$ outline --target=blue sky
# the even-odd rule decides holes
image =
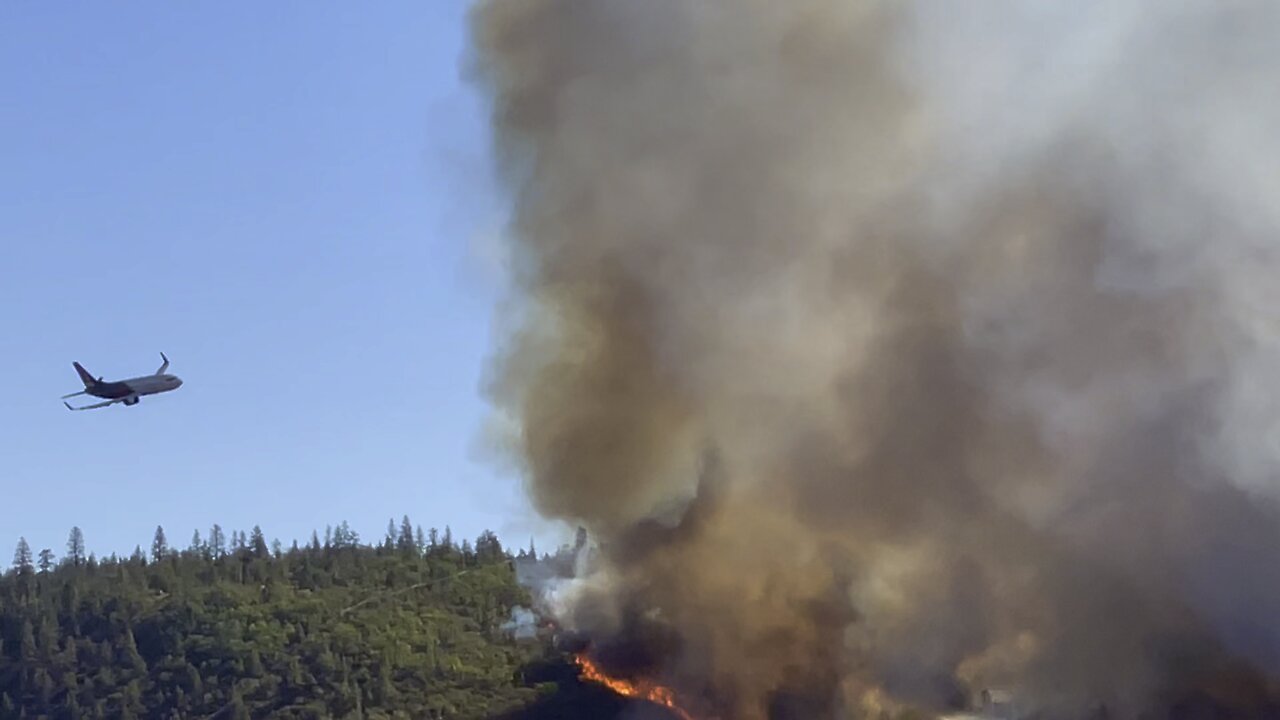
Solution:
[[[286,542],[345,519],[365,537],[380,537],[390,515],[472,537],[490,527],[511,544],[549,532],[529,512],[517,479],[503,474],[478,450],[486,407],[480,389],[492,347],[490,316],[501,282],[478,241],[501,229],[503,204],[489,177],[488,132],[483,104],[463,76],[466,3],[460,0],[371,3],[8,3],[0,7],[0,374],[7,388],[0,410],[0,543],[28,542],[62,552],[71,525],[83,528],[90,549],[102,554],[147,546],[158,523],[174,545],[186,545],[194,528],[262,529]],[[80,388],[71,360],[109,379],[154,372],[164,350],[185,387],[131,407],[69,413],[57,397]]]

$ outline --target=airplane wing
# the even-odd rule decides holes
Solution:
[[[81,391],[73,393],[62,396],[64,400],[69,398],[87,394],[87,391]]]
[[[169,366],[169,361],[162,351],[161,354],[163,361],[163,363],[161,367],[156,371],[155,375],[163,375]]]
[[[78,407],[74,407],[64,401],[64,405],[70,410],[79,411],[105,407],[123,401],[123,398],[119,399],[114,399],[99,403]]]

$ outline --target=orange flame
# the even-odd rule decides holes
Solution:
[[[694,720],[693,716],[680,707],[675,698],[675,694],[670,688],[643,680],[634,682],[610,677],[584,655],[577,655],[574,659],[580,670],[580,675],[583,679],[601,684],[626,697],[642,699],[666,707],[682,720]]]

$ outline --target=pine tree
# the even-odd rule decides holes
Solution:
[[[24,537],[20,537],[15,553],[13,562],[13,566],[19,575],[28,575],[33,571],[32,558],[30,547]]]
[[[299,691],[303,688],[305,681],[302,672],[301,666],[296,657],[290,657],[287,662],[285,671],[281,677],[286,687],[295,692]]]
[[[143,710],[141,686],[139,680],[134,679],[127,684],[122,698],[123,710],[130,715],[136,718]]]
[[[399,535],[397,539],[397,548],[405,553],[412,552],[415,546],[413,527],[408,516],[404,515],[401,522]]]
[[[54,686],[52,678],[44,667],[40,667],[35,670],[34,679],[40,707],[46,711],[51,709],[51,702],[54,691]]]
[[[200,674],[196,667],[188,662],[186,666],[186,687],[187,691],[195,700],[198,705],[201,702],[204,694],[204,685]]]
[[[51,665],[59,651],[59,631],[58,626],[52,614],[45,614],[41,621],[37,644],[39,649],[42,662],[47,666]]]
[[[315,530],[313,530],[310,548],[312,551],[319,552],[322,548],[318,534]]]
[[[389,519],[388,522],[386,534],[381,548],[386,552],[390,552],[396,545],[397,532],[395,523],[393,519]]]
[[[477,557],[484,561],[492,561],[501,559],[505,556],[504,551],[496,534],[486,528],[478,538],[475,545],[475,552]]]
[[[358,533],[351,529],[347,521],[343,520],[334,532],[333,543],[334,547],[341,548],[353,548],[359,545],[360,538]]]
[[[248,677],[253,678],[259,678],[263,675],[264,669],[261,660],[260,653],[255,649],[251,649],[245,664],[245,672]]]
[[[415,542],[416,548],[419,553],[425,552],[427,545],[426,538],[422,526],[418,525],[415,532]]]
[[[439,532],[435,527],[431,527],[428,533],[428,551],[435,551],[439,546]]]
[[[251,716],[244,702],[241,691],[238,685],[233,689],[233,695],[231,703],[231,710],[230,714],[231,720],[251,720]]]
[[[60,593],[60,608],[62,615],[69,619],[73,635],[79,635],[79,619],[78,615],[79,601],[79,591],[76,582],[68,582],[62,585]]]
[[[252,555],[258,558],[265,558],[269,553],[269,549],[265,540],[264,534],[259,526],[255,525],[253,529],[251,538],[248,542]]]
[[[193,556],[200,556],[204,551],[202,540],[199,529],[194,530],[190,545],[188,549]]]
[[[68,672],[63,675],[63,691],[68,710],[70,710],[69,715],[74,718],[80,718],[78,699],[79,688],[75,673]]]
[[[450,526],[446,525],[442,539],[441,544],[446,551],[451,550],[454,548],[452,535]]]
[[[373,698],[376,704],[381,705],[388,703],[390,701],[393,690],[390,675],[388,668],[389,664],[384,657],[376,665],[376,673],[373,688]]]
[[[209,549],[214,559],[223,557],[226,553],[226,540],[222,529],[218,524],[214,524],[211,528],[209,542]]]
[[[161,526],[157,526],[155,532],[151,549],[152,557],[153,562],[160,562],[167,556],[169,551],[164,531]]]
[[[147,669],[146,663],[139,653],[133,632],[131,628],[126,628],[124,637],[121,642],[121,651],[125,664],[133,669],[140,674],[145,673]]]
[[[47,574],[54,568],[54,555],[51,549],[45,548],[40,551],[39,556],[39,567],[41,574]]]
[[[83,534],[80,528],[77,526],[71,529],[67,544],[67,556],[74,566],[80,566],[85,560],[85,547]]]
[[[30,666],[38,661],[37,647],[35,639],[34,630],[29,620],[23,620],[20,631],[20,656],[23,662]]]

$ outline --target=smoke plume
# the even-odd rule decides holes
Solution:
[[[984,687],[1005,688],[1044,717],[1076,717],[1101,706],[1113,717],[1165,716],[1198,701],[1254,716],[1274,711],[1272,671],[1280,664],[1280,576],[1270,564],[1280,540],[1275,488],[1278,391],[1276,232],[1280,227],[1279,4],[1213,1],[1026,3],[877,2],[869,0],[483,0],[473,10],[476,71],[491,97],[503,175],[513,195],[510,300],[491,393],[539,513],[585,527],[600,544],[599,567],[566,605],[562,621],[598,640],[602,661],[672,683],[701,713],[734,719],[883,717],[960,708]]]

